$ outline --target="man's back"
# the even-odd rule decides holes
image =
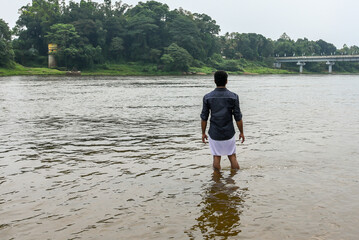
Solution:
[[[221,156],[227,155],[233,169],[238,169],[240,168],[236,158],[236,148],[235,133],[232,114],[236,121],[236,123],[240,132],[239,139],[242,139],[242,144],[245,139],[243,132],[243,125],[242,116],[239,105],[239,100],[238,95],[226,89],[226,85],[228,82],[228,74],[224,71],[216,71],[214,75],[214,80],[217,87],[215,90],[205,95],[203,99],[203,106],[201,115],[202,142],[206,144],[206,138],[209,142],[210,149],[213,156],[213,166],[215,170],[219,171],[221,168],[220,164]],[[206,133],[207,122],[210,112],[211,114],[211,122],[209,132],[209,138]]]
[[[241,121],[242,115],[239,106],[239,102],[238,95],[230,91],[226,88],[217,88],[204,96],[203,101],[203,107],[201,115],[202,120],[207,121],[210,113],[211,114],[209,134],[212,139],[217,140],[225,140],[230,139],[234,136],[235,132],[232,115],[233,115],[236,121]]]

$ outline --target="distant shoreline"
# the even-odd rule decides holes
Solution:
[[[114,64],[110,65],[105,68],[99,68],[92,70],[85,70],[81,71],[81,76],[191,76],[212,75],[216,69],[207,67],[199,68],[192,68],[187,72],[173,72],[159,71],[151,65],[143,67],[138,64],[131,63],[129,64]],[[8,68],[0,68],[0,77],[11,76],[66,76],[67,71],[62,71],[55,69],[43,68],[25,67],[16,63],[14,68],[6,69]],[[265,67],[255,67],[241,71],[234,72],[228,71],[230,74],[237,75],[273,75],[278,74],[283,75],[288,74],[293,75],[301,73],[282,69],[276,69]],[[334,72],[331,74],[338,75],[355,75],[359,74],[358,72]],[[301,74],[327,75],[331,75],[327,72],[304,72]]]

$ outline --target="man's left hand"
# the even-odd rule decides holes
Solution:
[[[245,140],[245,137],[243,133],[240,133],[239,138],[239,139],[241,142],[242,144]]]

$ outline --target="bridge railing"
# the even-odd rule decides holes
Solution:
[[[291,62],[323,62],[332,61],[334,62],[339,61],[350,62],[355,61],[355,62],[359,61],[359,55],[331,55],[327,56],[303,56],[283,57],[277,57],[275,58],[276,62],[282,62],[280,63]]]

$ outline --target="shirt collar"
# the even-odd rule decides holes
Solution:
[[[215,88],[216,91],[226,91],[228,89],[226,88]]]

